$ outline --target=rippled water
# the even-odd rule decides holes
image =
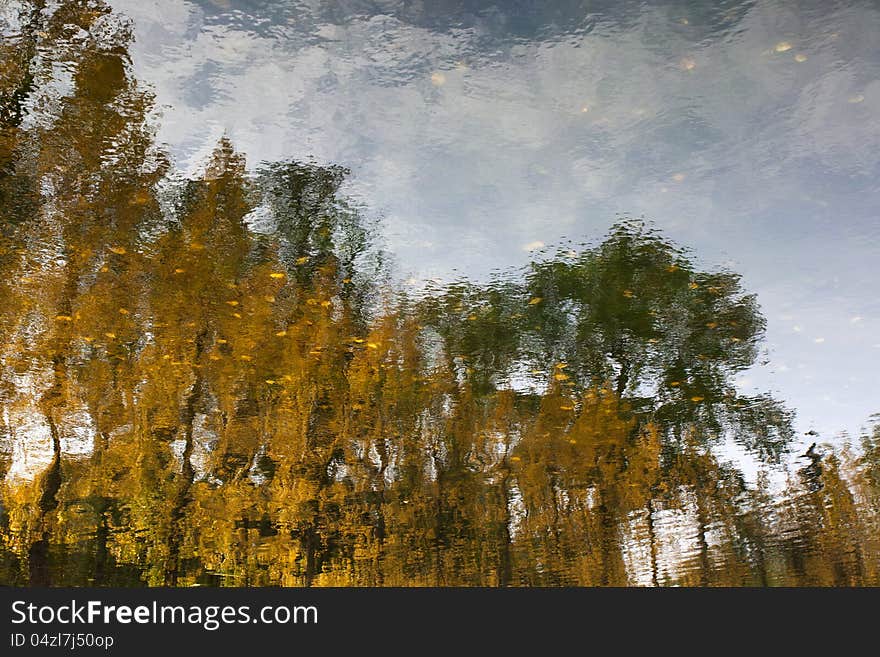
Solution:
[[[880,584],[880,430],[877,425],[878,305],[880,114],[880,8],[872,2],[583,3],[178,1],[9,2],[0,6],[0,262],[1,402],[0,582],[21,584],[240,585],[853,585]]]

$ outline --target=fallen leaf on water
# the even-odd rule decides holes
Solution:
[[[540,297],[533,297],[528,303],[528,305],[536,305],[542,302],[543,299]]]
[[[689,288],[692,289],[697,289],[700,287],[699,284],[695,283],[696,282],[692,282],[689,284]]]
[[[240,355],[239,358],[240,360],[245,361],[252,361],[252,357],[249,355]]]
[[[282,272],[272,272],[269,274],[271,278],[277,279],[281,279],[285,277],[285,274]]]
[[[565,374],[561,372],[559,372],[554,375],[554,379],[558,380],[559,381],[564,381],[569,379],[568,375]]]
[[[180,274],[185,272],[185,269],[181,268],[175,268],[174,273],[176,274]]]
[[[714,329],[717,328],[718,324],[719,323],[714,322],[710,322],[706,324],[706,327],[710,329]]]
[[[622,291],[623,296],[627,298],[632,298],[635,296],[633,291],[628,289]]]
[[[282,330],[277,332],[274,334],[278,337],[283,337],[287,335],[287,331],[286,330]]]
[[[301,265],[304,264],[309,261],[309,256],[304,256],[299,258],[295,261],[297,265]]]
[[[371,349],[376,350],[380,347],[379,346],[378,344],[373,342],[369,342],[368,344],[367,342],[367,347]]]
[[[72,321],[72,317],[67,315],[57,315],[55,318],[56,321],[63,321],[68,322]]]
[[[239,302],[235,300],[230,300],[225,302],[227,304],[234,307],[239,305]]]
[[[808,60],[807,56],[801,53],[797,53],[794,58],[796,62],[801,63],[802,63]]]
[[[127,252],[125,248],[120,246],[114,247],[112,246],[108,248],[112,252],[119,255],[123,255]]]
[[[693,396],[689,399],[694,402],[698,402],[703,401],[704,398],[701,396]]]
[[[777,43],[774,47],[775,52],[780,53],[788,51],[792,48],[792,44],[786,41],[782,41]]]
[[[106,332],[104,335],[109,338],[111,339],[115,339],[116,338],[116,334],[111,332]]]
[[[277,299],[273,296],[266,296],[265,295],[264,300],[269,303],[274,303],[276,300]]]

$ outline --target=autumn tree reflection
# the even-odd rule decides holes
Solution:
[[[290,161],[249,168],[228,139],[221,139],[199,178],[178,180],[152,139],[151,98],[130,74],[127,25],[99,2],[19,3],[18,31],[3,44],[0,114],[0,214],[1,447],[0,582],[35,585],[529,585],[859,585],[880,583],[880,450],[876,428],[856,447],[818,446],[794,469],[779,464],[793,440],[790,411],[769,395],[743,397],[731,381],[756,359],[765,324],[757,302],[734,272],[708,269],[642,222],[622,218],[599,244],[545,256],[525,269],[482,282],[460,280],[413,296],[390,285],[373,229],[339,194],[346,170]],[[762,464],[756,485],[720,455],[728,442],[738,443]],[[45,101],[61,71],[71,71],[68,88]],[[787,473],[788,484],[770,483],[773,474]]]

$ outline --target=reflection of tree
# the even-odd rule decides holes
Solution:
[[[755,302],[732,272],[704,272],[684,253],[638,222],[621,221],[600,245],[534,263],[523,276],[501,276],[484,284],[461,281],[410,299],[380,285],[381,263],[359,214],[338,198],[345,171],[296,162],[271,163],[250,174],[229,140],[221,140],[199,179],[175,182],[151,139],[148,99],[128,73],[125,29],[108,29],[114,19],[100,3],[67,3],[50,12],[26,13],[21,38],[1,48],[13,55],[3,72],[2,237],[0,299],[3,498],[0,510],[0,581],[37,584],[419,585],[810,584],[878,583],[877,431],[857,451],[824,449],[776,495],[765,481],[753,487],[712,449],[726,435],[771,462],[790,442],[789,413],[770,396],[743,398],[730,385],[733,375],[753,362],[764,325]],[[30,102],[51,81],[52,61],[63,61],[73,73],[71,91],[48,105]],[[75,43],[62,37],[72,24],[99,35]],[[36,467],[13,458],[12,443],[24,449]],[[22,120],[39,106],[40,120]],[[687,546],[672,557],[670,545]]]

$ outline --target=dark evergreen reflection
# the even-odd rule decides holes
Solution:
[[[24,3],[17,32],[3,41],[0,153],[2,389],[0,583],[40,585],[699,585],[880,585],[880,430],[864,437],[858,449],[813,446],[795,470],[772,469],[793,439],[788,410],[772,396],[742,397],[732,383],[733,376],[754,362],[765,325],[758,306],[734,272],[710,270],[642,223],[623,218],[599,244],[548,255],[525,269],[482,284],[460,281],[410,296],[389,287],[371,231],[337,193],[346,171],[291,161],[266,165],[251,175],[229,141],[220,141],[201,180],[175,181],[150,135],[150,99],[128,72],[126,29],[98,2],[64,2],[52,13]],[[718,454],[734,441],[765,465],[756,486]],[[50,102],[36,102],[61,65],[73,73],[71,89]],[[768,474],[788,474],[788,481],[773,484]]]

